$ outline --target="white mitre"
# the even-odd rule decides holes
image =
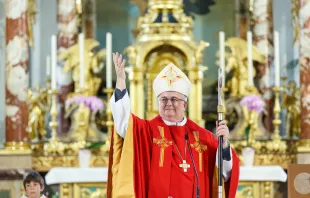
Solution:
[[[188,97],[191,89],[191,83],[189,79],[187,77],[178,67],[171,63],[170,63],[158,74],[153,83],[153,89],[157,97],[162,93],[168,91],[173,91],[178,92]]]

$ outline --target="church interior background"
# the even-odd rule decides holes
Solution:
[[[105,197],[106,179],[106,169],[108,162],[109,138],[113,128],[113,121],[108,101],[111,96],[116,78],[111,59],[111,52],[119,52],[124,54],[127,60],[126,67],[132,112],[141,117],[150,119],[158,113],[156,99],[152,90],[152,82],[156,75],[167,63],[172,62],[187,73],[193,85],[193,90],[189,98],[188,116],[197,123],[211,131],[215,131],[215,121],[217,117],[217,76],[218,68],[224,65],[225,81],[225,111],[231,133],[230,143],[237,152],[243,165],[245,148],[252,148],[255,152],[254,162],[253,166],[242,166],[237,197],[310,197],[310,170],[309,165],[302,166],[305,181],[301,190],[296,183],[301,180],[288,177],[295,164],[310,164],[310,44],[310,0],[127,0],[0,0],[0,198],[18,197],[23,193],[22,182],[25,171],[32,169],[39,171],[46,180],[46,194],[50,197],[93,197]],[[258,96],[264,104],[264,110],[258,111],[248,108],[240,103],[243,98]],[[99,168],[86,172],[72,168],[82,166],[79,162],[80,157],[87,156],[87,151],[92,151],[88,166]],[[69,171],[80,176],[72,180],[60,177]],[[225,63],[221,62],[220,44],[225,45]],[[221,44],[219,35],[220,31],[224,33],[225,41]],[[248,45],[251,41],[251,53],[250,57]],[[89,178],[90,173],[97,176]],[[252,37],[248,37],[250,30]]]

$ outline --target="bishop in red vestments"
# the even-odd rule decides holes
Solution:
[[[223,161],[223,175],[225,191],[225,196],[231,198],[235,197],[239,178],[239,160],[234,150],[230,148],[228,140],[229,131],[225,121],[220,122],[215,135],[209,131],[199,126],[183,115],[187,106],[187,98],[190,92],[191,84],[189,80],[183,72],[177,67],[171,63],[160,72],[154,81],[153,88],[159,103],[159,115],[151,120],[144,120],[139,118],[130,112],[130,100],[126,89],[125,82],[126,76],[124,70],[125,61],[117,52],[113,57],[117,78],[116,89],[111,99],[112,112],[114,119],[115,127],[115,131],[112,135],[109,163],[108,186],[107,193],[107,198],[195,198],[198,189],[201,198],[214,198],[218,196],[217,177],[217,149],[218,145],[217,136],[224,136]]]

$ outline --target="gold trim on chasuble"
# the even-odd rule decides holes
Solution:
[[[179,79],[183,78],[181,77],[183,76],[178,75],[176,71],[174,69],[173,71],[173,66],[170,66],[170,69],[166,72],[164,76],[161,76],[161,78],[166,79],[168,82],[170,87],[171,87],[173,83]]]
[[[167,148],[167,147],[172,145],[172,141],[168,141],[165,136],[164,129],[164,127],[158,126],[159,131],[160,133],[160,137],[156,138],[153,138],[153,142],[160,147],[160,153],[159,166],[162,167],[163,167],[164,161],[164,156],[165,148]]]
[[[194,148],[199,154],[199,169],[201,173],[202,171],[202,152],[207,150],[207,146],[200,143],[199,139],[199,135],[198,133],[194,131],[193,134],[194,134],[195,142],[194,144],[190,144],[191,148]]]
[[[113,155],[112,176],[112,198],[126,197],[127,198],[135,198],[134,185],[133,180],[134,182],[133,155],[134,151],[133,140],[133,120],[131,115],[129,119],[128,127],[126,133],[126,135],[124,139],[116,132],[114,127],[114,136],[113,149],[114,153]]]

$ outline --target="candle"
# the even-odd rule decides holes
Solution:
[[[275,77],[275,86],[278,87],[280,86],[280,71],[279,54],[279,34],[276,30],[274,33],[274,61]]]
[[[248,60],[247,58],[248,62],[248,86],[252,87],[254,85],[253,80],[253,69],[252,52],[252,32],[248,31],[247,34],[247,42],[248,56]]]
[[[112,88],[112,35],[111,33],[107,33],[106,36],[106,88]]]
[[[49,77],[50,76],[51,64],[51,59],[50,55],[47,55],[46,60],[46,76]]]
[[[219,34],[220,43],[219,41],[220,47],[219,45],[220,51],[220,67],[223,73],[223,85],[225,88],[225,33],[221,31]]]
[[[57,59],[57,42],[56,35],[53,35],[51,38],[51,57],[52,71],[51,86],[52,90],[56,90],[56,75]]]
[[[85,81],[84,76],[85,78],[84,73],[84,35],[85,34],[81,33],[79,35],[79,53],[80,61],[79,59],[80,67],[80,84],[79,82],[80,89],[83,89],[84,87],[84,79]]]

